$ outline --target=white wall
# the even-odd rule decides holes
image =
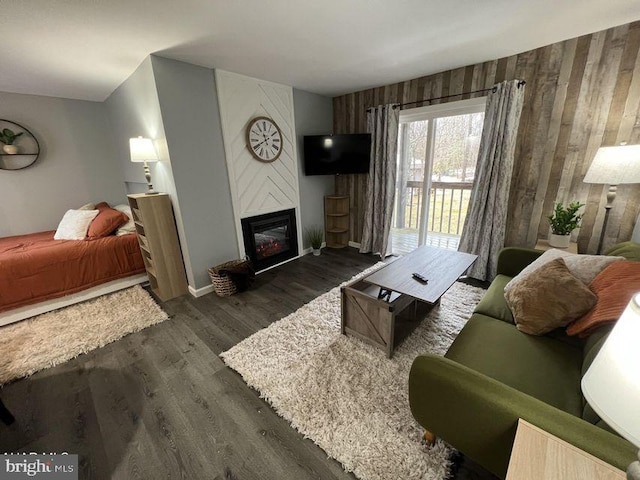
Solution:
[[[297,140],[299,183],[300,191],[304,193],[300,195],[300,207],[302,219],[301,226],[304,234],[305,229],[316,226],[324,229],[324,196],[334,194],[335,180],[334,175],[304,176],[304,159],[303,136],[308,135],[328,135],[332,133],[333,117],[333,99],[301,90],[293,89],[293,95],[295,118],[295,127]],[[309,244],[305,242],[304,247],[309,248]]]
[[[172,168],[178,194],[190,260],[193,271],[195,289],[201,289],[211,284],[207,269],[218,264],[239,258],[239,254],[232,205],[213,70],[173,60],[152,56],[153,69]]]
[[[187,236],[183,223],[178,195],[173,176],[172,168],[156,86],[150,57],[147,57],[128,79],[115,90],[105,102],[106,109],[111,126],[120,167],[123,171],[128,193],[138,193],[147,189],[142,164],[130,162],[129,138],[141,136],[153,139],[160,161],[149,164],[155,189],[170,194],[176,220],[176,225],[181,244],[183,258],[188,281],[191,286],[195,285],[188,249]]]
[[[149,163],[152,174],[152,180],[159,191],[166,191],[171,185],[164,185],[168,178],[172,184],[170,165],[170,159],[168,155],[162,117],[150,58],[148,56],[124,83],[120,85],[104,102],[114,136],[113,144],[117,152],[118,163],[123,172],[124,181],[131,184],[131,188],[142,188],[146,190],[146,182],[141,164],[130,162],[129,141],[131,137],[141,136],[153,139],[160,158],[159,163]],[[140,183],[143,187],[135,187],[136,183]]]
[[[121,203],[125,197],[121,171],[118,164],[103,103],[0,92],[0,117],[24,125],[37,137],[41,147],[41,153],[37,163],[23,170],[13,171],[0,170],[0,237],[55,229],[66,210],[91,202],[107,201]]]
[[[278,177],[290,190],[290,201],[273,205],[266,203],[240,208],[242,217],[292,207],[297,209],[299,234],[310,225],[323,225],[323,196],[333,192],[333,177],[304,177],[302,165],[302,135],[331,133],[332,99],[283,86],[224,72],[232,82],[243,79],[254,97],[243,94],[227,103],[229,133],[235,132],[231,144],[241,167],[228,174],[214,70],[153,56],[146,59],[126,81],[103,103],[6,93],[0,92],[0,117],[24,124],[37,136],[42,148],[41,157],[35,165],[22,171],[0,171],[0,237],[54,229],[65,211],[90,202],[126,203],[126,194],[146,191],[142,165],[130,162],[128,139],[140,135],[154,139],[161,161],[150,164],[155,188],[171,195],[189,283],[194,290],[210,285],[206,268],[240,256],[239,218],[234,219],[229,176],[242,186],[244,167],[255,167],[259,172],[252,176],[256,182],[265,176]],[[262,164],[253,159],[244,146],[244,125],[249,119],[262,113],[274,118],[280,126],[286,141],[285,151],[276,165]],[[252,182],[245,185],[251,193]],[[300,187],[305,194],[300,198]]]
[[[242,238],[241,219],[253,216],[292,208],[296,210],[298,227],[303,220],[300,213],[300,195],[298,181],[298,165],[292,87],[265,81],[229,72],[216,70],[216,83],[219,101],[225,150],[236,224],[238,242],[241,255],[245,252]],[[250,120],[259,116],[266,116],[273,119],[281,130],[283,141],[281,154],[276,161],[269,163],[260,162],[253,157],[246,146],[245,134],[247,125]],[[298,228],[298,242],[301,246],[301,228]]]

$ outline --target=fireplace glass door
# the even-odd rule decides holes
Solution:
[[[256,247],[256,256],[259,261],[272,256],[277,255],[290,249],[290,236],[289,225],[276,223],[275,224],[261,228],[254,232],[254,239]]]
[[[291,209],[282,211],[242,219],[242,225],[245,249],[246,255],[251,259],[256,272],[298,256],[298,247],[295,210]]]

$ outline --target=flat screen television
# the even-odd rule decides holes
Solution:
[[[371,134],[344,134],[342,135],[317,135],[304,137],[304,155],[305,175],[355,174],[360,173],[368,173],[369,169],[371,145]]]

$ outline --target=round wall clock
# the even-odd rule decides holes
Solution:
[[[269,163],[275,161],[280,155],[282,151],[282,135],[280,130],[276,123],[271,119],[267,117],[256,117],[249,122],[246,131],[246,140],[247,146],[253,157],[260,161]]]

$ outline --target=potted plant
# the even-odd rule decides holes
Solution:
[[[314,226],[309,228],[305,230],[305,239],[308,244],[310,244],[313,250],[313,255],[318,257],[321,253],[321,249],[323,240],[324,233],[322,227]]]
[[[549,245],[558,248],[567,248],[570,244],[570,235],[572,231],[579,227],[583,215],[576,212],[585,205],[576,201],[571,203],[565,208],[562,203],[555,204],[554,211],[548,218],[551,228],[551,232],[549,236]]]
[[[18,147],[14,143],[17,138],[23,134],[23,132],[15,133],[9,128],[4,128],[0,133],[0,142],[4,143],[3,151],[8,154],[16,154],[18,151]]]

